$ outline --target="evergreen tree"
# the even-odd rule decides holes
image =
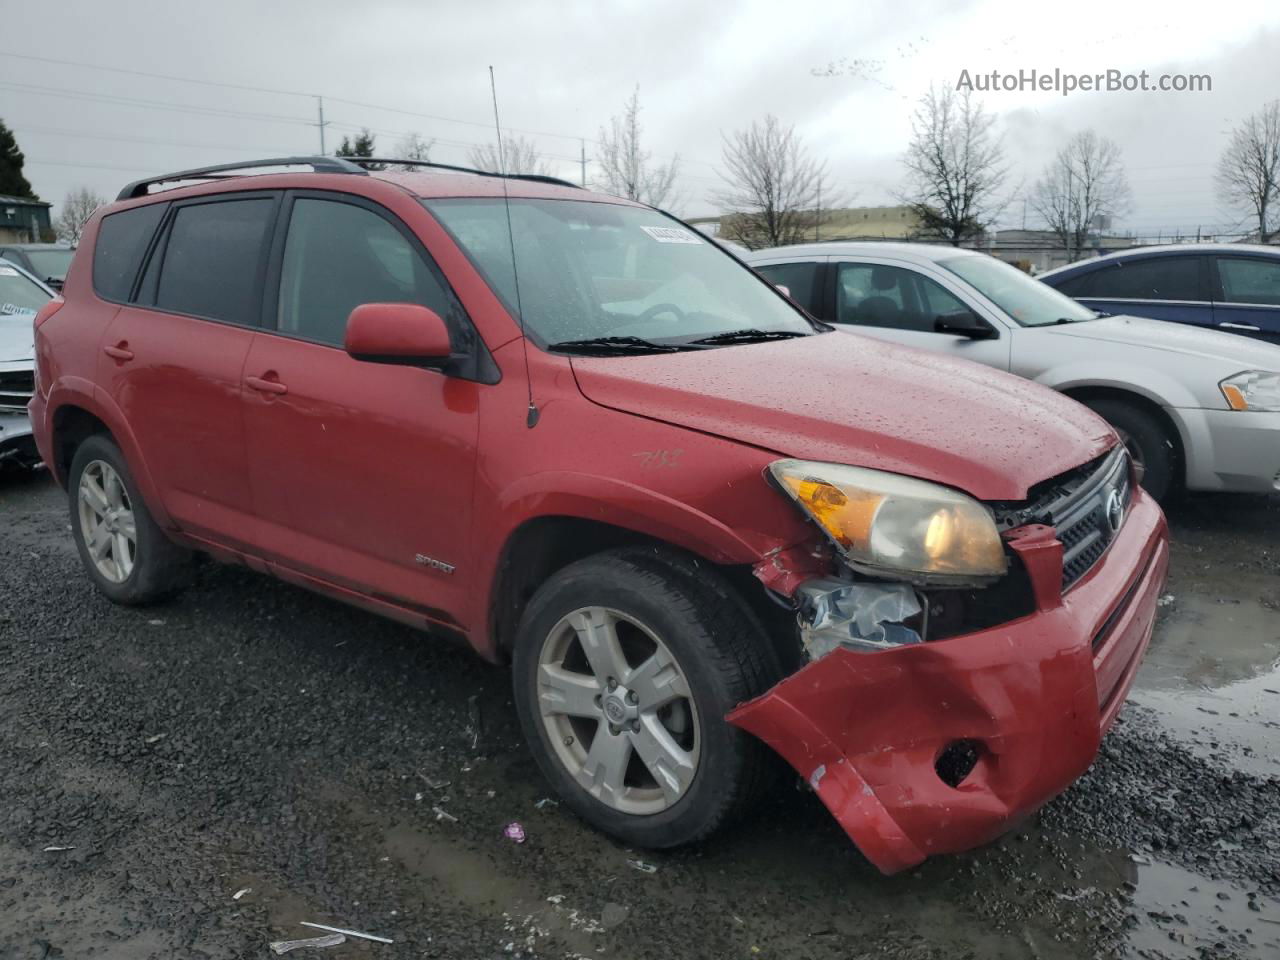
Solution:
[[[359,134],[352,137],[344,136],[336,156],[357,158],[366,157],[373,157],[375,153],[375,135],[367,128],[363,128]],[[381,164],[367,164],[367,169],[383,169]]]
[[[25,159],[12,132],[4,123],[0,120],[0,194],[22,198],[38,199],[23,173]]]

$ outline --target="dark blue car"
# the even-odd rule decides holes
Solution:
[[[1140,316],[1223,330],[1280,343],[1280,247],[1218,244],[1186,244],[1137,248],[1065,266],[1039,275],[1039,279],[1091,308],[1106,313]]]

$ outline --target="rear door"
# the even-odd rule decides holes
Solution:
[[[932,276],[902,262],[859,258],[833,257],[830,267],[824,319],[864,335],[942,353],[1005,370],[1009,370],[1011,337],[1004,325],[993,320],[986,308],[970,298],[960,285],[948,277]],[[935,324],[941,315],[971,315],[994,334],[986,340],[935,331]]]
[[[1092,309],[1114,314],[1124,314],[1208,327],[1213,325],[1213,309],[1208,288],[1208,258],[1198,255],[1173,253],[1165,255],[1126,258],[1110,261],[1085,275],[1078,286],[1069,286],[1062,291]],[[1088,292],[1083,294],[1070,292],[1081,287]]]
[[[122,412],[135,437],[168,513],[185,532],[233,546],[244,546],[252,519],[252,502],[248,482],[241,388],[243,365],[262,314],[262,291],[272,230],[281,196],[277,191],[203,197],[173,204],[130,303],[124,303],[105,333],[98,380]],[[106,218],[98,242],[105,254],[126,240],[111,241],[110,226],[128,211]],[[95,262],[95,282],[101,269],[111,268]]]
[[[1213,311],[1215,326],[1227,332],[1238,333],[1280,343],[1280,258],[1272,258],[1220,255],[1215,257],[1216,277]]]
[[[250,480],[267,558],[285,575],[292,571],[364,593],[447,623],[464,598],[480,384],[433,370],[356,361],[343,350],[347,319],[354,306],[375,302],[409,302],[427,306],[447,320],[455,346],[469,321],[438,267],[411,231],[381,206],[349,195],[302,191],[290,195],[272,258],[272,327],[255,336],[244,372]]]

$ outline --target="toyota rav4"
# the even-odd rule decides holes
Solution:
[[[769,782],[770,747],[800,773],[870,860],[887,872],[989,841],[1065,788],[1089,766],[1147,646],[1168,557],[1164,516],[1138,486],[1117,435],[1088,409],[1043,387],[967,362],[828,330],[714,242],[654,209],[545,179],[306,158],[184,172],[133,184],[89,222],[60,297],[36,315],[37,379],[30,411],[41,454],[69,495],[72,533],[89,577],[111,601],[142,605],[173,593],[196,552],[234,562],[467,644],[485,658],[512,664],[516,710],[543,773],[579,816],[630,844],[661,848],[699,840],[745,809]]]

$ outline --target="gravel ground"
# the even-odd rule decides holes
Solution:
[[[305,919],[390,936],[393,946],[356,941],[296,957],[627,958],[1277,957],[1280,953],[1280,615],[1280,498],[1196,498],[1171,513],[1176,539],[1169,595],[1134,697],[1088,775],[1031,821],[992,847],[885,879],[863,860],[812,796],[786,784],[756,818],[701,847],[663,856],[629,851],[590,830],[552,803],[517,730],[505,672],[413,632],[245,571],[207,565],[192,588],[170,604],[142,611],[114,607],[92,590],[71,546],[63,495],[41,475],[0,479],[0,958],[269,957],[268,942],[317,935],[298,923]],[[510,821],[522,822],[529,840],[517,845],[501,833]]]

